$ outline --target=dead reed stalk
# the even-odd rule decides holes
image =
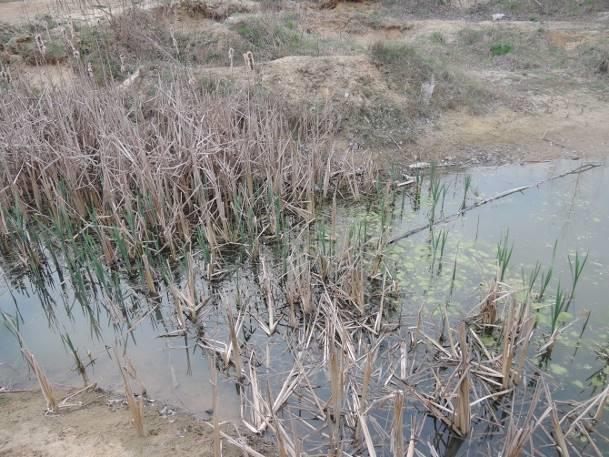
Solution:
[[[126,398],[134,426],[139,436],[145,436],[144,425],[144,407],[142,399],[139,397],[136,398],[131,388],[126,371],[123,365],[115,343],[114,348],[114,353],[119,369],[124,385]]]
[[[396,391],[394,394],[394,408],[392,428],[392,439],[391,437],[393,455],[397,457],[400,456],[404,456],[403,417],[404,399],[404,395],[402,391]]]
[[[459,372],[460,377],[457,392],[456,404],[453,416],[453,428],[459,435],[464,436],[468,435],[471,429],[470,385],[469,368],[470,361],[469,358],[469,348],[467,344],[467,331],[465,323],[461,323],[459,329],[459,334],[461,357]]]
[[[28,349],[22,348],[22,352],[31,369],[32,369],[35,374],[47,404],[47,411],[53,413],[57,411],[57,404],[52,387],[47,378],[44,372],[36,360],[35,357]]]

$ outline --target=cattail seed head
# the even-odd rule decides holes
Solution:
[[[46,56],[46,46],[42,37],[41,34],[35,34],[35,39],[38,50],[42,56]]]
[[[243,56],[247,70],[251,72],[252,71],[254,71],[254,57],[252,52],[248,51],[247,53],[243,54]]]

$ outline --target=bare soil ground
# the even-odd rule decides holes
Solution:
[[[45,400],[39,392],[22,392],[18,393],[0,393],[0,457],[79,457],[83,456],[94,457],[138,456],[157,457],[173,455],[213,456],[211,429],[204,422],[153,403],[146,404],[144,420],[146,437],[138,437],[132,425],[128,408],[121,398],[101,392],[89,392],[82,394],[69,402],[79,406],[66,409],[55,415],[45,415]],[[256,438],[237,437],[229,427],[223,427],[226,431],[245,444],[267,455],[272,455],[271,448]],[[243,456],[241,449],[223,440],[223,456]]]

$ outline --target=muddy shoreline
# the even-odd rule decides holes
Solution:
[[[85,455],[93,457],[128,456],[144,456],[190,455],[213,456],[211,422],[195,416],[176,407],[148,399],[144,401],[144,419],[145,437],[138,437],[133,426],[125,397],[95,387],[70,399],[65,407],[56,414],[45,413],[45,401],[41,392],[35,389],[30,390],[0,391],[0,455],[8,457],[45,456],[58,456],[75,457]],[[269,441],[241,430],[238,425],[224,423],[222,430],[239,442],[264,455],[274,455],[273,446]],[[223,456],[243,456],[243,450],[224,439]],[[65,398],[80,389],[56,389],[57,398]]]

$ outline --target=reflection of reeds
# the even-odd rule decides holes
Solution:
[[[342,358],[339,352],[338,353],[331,342],[329,368],[331,395],[331,413],[327,416],[331,419],[332,439],[332,448],[335,455],[339,455],[340,429],[342,409],[342,398],[344,381],[343,377]]]
[[[230,339],[230,344],[229,348],[227,352],[227,357],[230,357],[235,366],[237,377],[240,380],[242,376],[241,349],[238,342],[236,324],[229,304],[226,303],[228,323],[228,327]],[[225,361],[228,363],[228,359]]]
[[[467,202],[467,198],[470,187],[471,187],[472,179],[471,175],[466,175],[464,178],[464,192],[461,206],[461,210],[465,210]]]
[[[74,346],[70,337],[69,334],[66,334],[61,336],[63,343],[67,345],[75,360],[77,370],[81,376],[83,380],[83,385],[85,386],[89,385],[89,383],[85,367],[81,360],[77,350]]]
[[[212,412],[213,438],[213,451],[214,457],[222,457],[222,447],[220,435],[221,431],[220,430],[218,415],[219,402],[218,399],[218,381],[215,357],[210,361],[211,373],[212,397],[212,406],[213,414]]]

